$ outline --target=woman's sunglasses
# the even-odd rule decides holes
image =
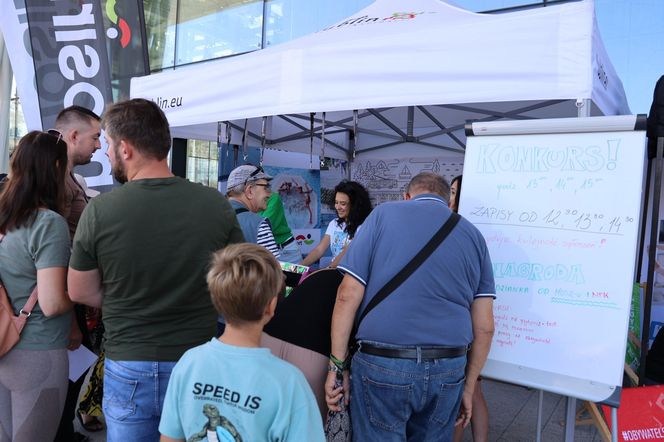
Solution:
[[[63,136],[61,132],[55,129],[50,129],[46,131],[46,133],[57,138],[56,144],[63,140]]]

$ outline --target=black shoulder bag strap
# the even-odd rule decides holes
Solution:
[[[418,267],[430,256],[445,239],[457,224],[461,217],[457,213],[452,212],[451,216],[426,244],[411,260],[407,265],[376,293],[362,313],[355,328],[356,332],[365,316],[413,274]]]

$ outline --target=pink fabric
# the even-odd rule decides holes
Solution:
[[[273,355],[292,364],[301,370],[309,384],[313,392],[319,407],[323,419],[325,419],[327,412],[327,407],[325,399],[324,385],[327,375],[328,358],[318,353],[273,337],[263,332],[261,340],[261,346],[270,349]]]

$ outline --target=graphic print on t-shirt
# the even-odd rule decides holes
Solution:
[[[337,257],[336,256],[341,253],[341,252],[348,242],[348,234],[343,230],[335,230],[332,235],[330,239],[330,246],[333,256]]]
[[[217,407],[211,404],[204,404],[202,412],[207,421],[204,424],[200,432],[187,439],[187,442],[196,442],[200,441],[217,442],[242,442],[243,439],[233,424],[225,417],[221,415]]]

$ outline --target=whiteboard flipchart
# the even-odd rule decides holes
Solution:
[[[596,402],[608,399],[622,384],[626,342],[640,221],[645,155],[645,130],[635,130],[637,116],[626,116],[510,122],[507,130],[504,123],[482,123],[482,129],[473,125],[472,132],[488,134],[468,137],[459,212],[479,228],[487,241],[493,265],[497,295],[494,305],[495,333],[488,360],[482,373],[488,377]]]

